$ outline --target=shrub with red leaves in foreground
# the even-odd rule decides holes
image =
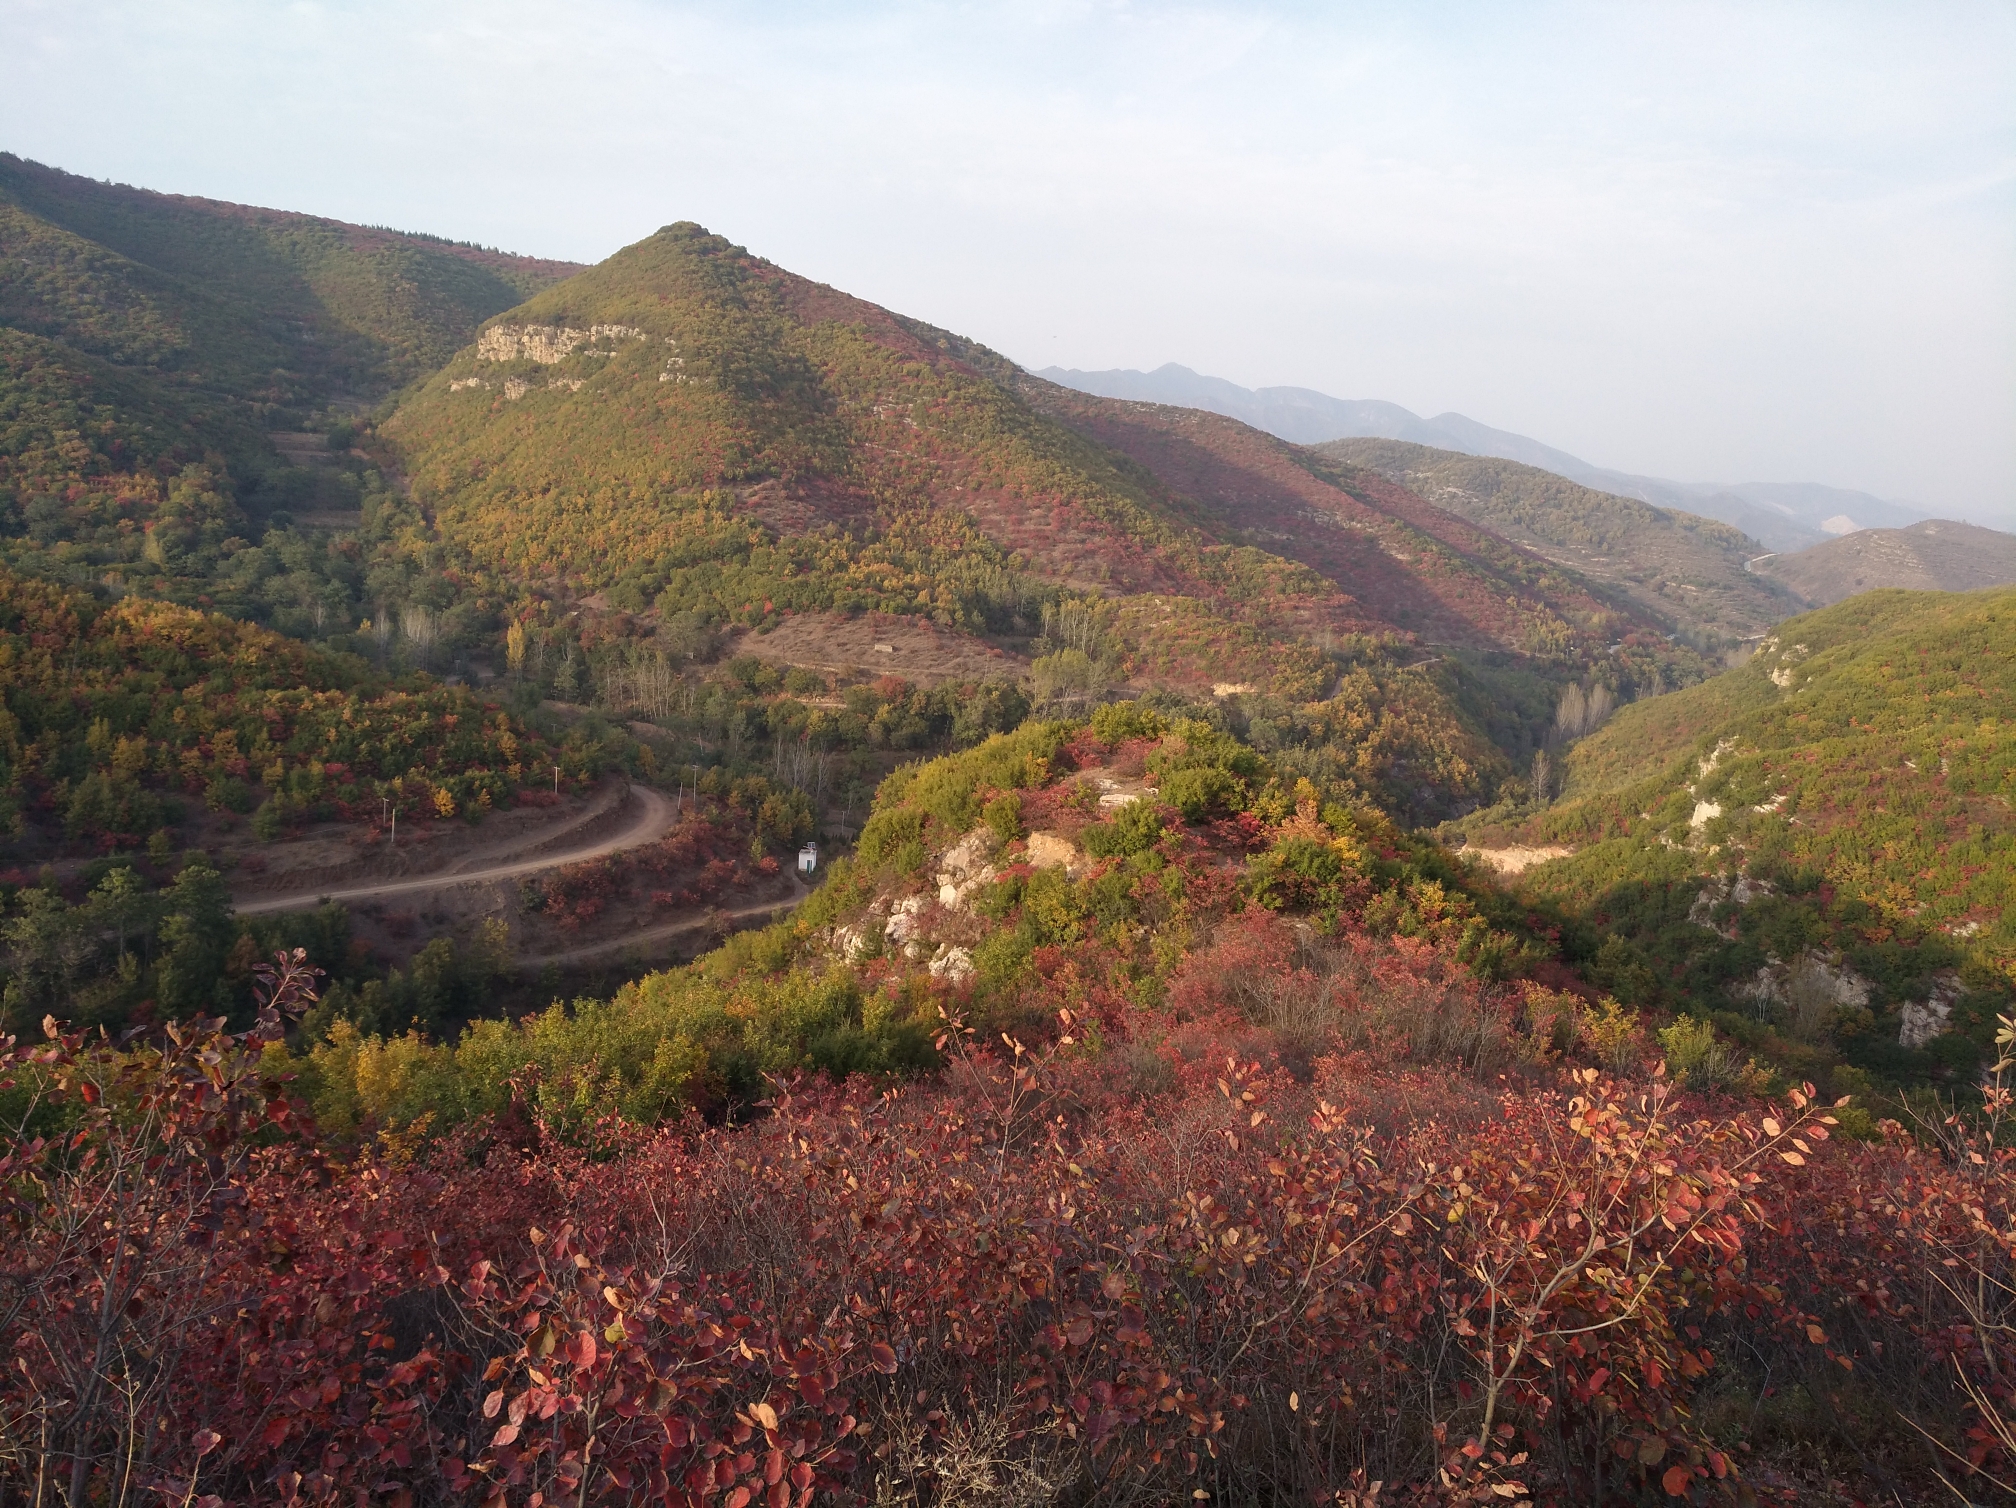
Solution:
[[[296,1110],[259,1061],[313,983],[298,956],[267,972],[260,1021],[242,1036],[199,1021],[123,1047],[56,1032],[5,1057],[17,1129],[7,1145],[0,1480],[27,1502],[512,1503],[1233,1503],[1790,1501],[1715,1422],[1718,1385],[1756,1355],[1811,1390],[1865,1368],[1917,1407],[1949,1473],[2008,1480],[2010,1180],[2006,1153],[1956,1125],[1954,1150],[1893,1142],[1838,1151],[1809,1095],[1741,1111],[1583,1068],[1514,1088],[1332,1053],[1303,1073],[1212,1050],[1171,1054],[1163,1087],[1144,1094],[1065,1020],[1050,1047],[982,1050],[948,1025],[944,1079],[903,1093],[793,1082],[744,1128],[605,1126],[592,1148],[558,1145],[530,1126],[466,1129],[421,1149],[390,1140],[344,1164],[295,1139]]]

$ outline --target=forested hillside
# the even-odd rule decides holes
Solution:
[[[484,318],[572,270],[565,264],[518,258],[419,236],[94,182],[0,153],[0,546],[16,567],[84,583],[111,571],[135,576],[143,589],[186,601],[219,600],[270,619],[272,610],[215,581],[225,555],[306,511],[357,508],[357,489],[274,444],[273,431],[313,430],[313,440],[447,358]]]
[[[1963,594],[1876,592],[1781,624],[1746,666],[1684,691],[1624,710],[1567,756],[1567,798],[1515,829],[1476,829],[1470,840],[1485,847],[1512,839],[1575,850],[1522,875],[1524,890],[1567,907],[1588,924],[1593,976],[1631,1002],[1711,1012],[1741,1039],[1770,1029],[1891,1079],[1925,1071],[1942,1051],[1968,1066],[2016,979],[2016,761],[2007,729],[2016,710],[2016,590]]]
[[[639,594],[756,618],[791,606],[925,608],[966,627],[1006,626],[1033,587],[1127,598],[1174,596],[1274,632],[1402,633],[1543,654],[1565,654],[1633,627],[1567,577],[1399,492],[1368,505],[1304,475],[1301,505],[1337,509],[1331,554],[1283,559],[1282,534],[1227,507],[1223,480],[1186,471],[1170,457],[1116,452],[1103,435],[1081,436],[1053,414],[1071,394],[1024,379],[993,354],[789,275],[692,226],[674,226],[510,313],[414,397],[384,426],[447,535],[517,569],[604,586],[629,575]],[[797,538],[752,574],[712,564],[747,554],[737,529]],[[884,559],[891,525],[912,561]],[[1267,438],[1228,422],[1226,428],[1267,447]],[[1370,528],[1393,535],[1348,548]],[[832,558],[805,553],[823,536]]]
[[[114,188],[0,157],[0,1293],[0,1497],[84,1502],[876,1504],[1863,1503],[1991,1493],[2016,1472],[2016,1158],[2005,1125],[2016,1060],[2016,592],[1872,594],[1780,624],[1732,669],[1784,607],[1734,531],[1505,464],[1378,442],[1317,454],[1212,414],[1060,389],[968,341],[804,280],[684,222],[585,270],[321,219]]]
[[[1809,606],[1824,606],[1866,591],[1881,589],[1964,591],[2016,583],[2016,535],[1949,520],[1926,520],[1901,529],[1863,529],[1790,554],[1775,554],[1755,563],[1756,572],[1800,597]]]
[[[1414,760],[1409,807],[1488,801],[1543,733],[1562,683],[1604,678],[1618,697],[1699,677],[1703,663],[1628,604],[1376,477],[1352,490],[1296,461],[1293,449],[1228,420],[1186,448],[1135,443],[1119,416],[1132,410],[1036,382],[984,349],[795,277],[694,226],[673,226],[501,317],[378,426],[384,464],[400,469],[446,542],[493,576],[531,585],[550,612],[585,599],[630,614],[641,629],[676,621],[768,631],[793,616],[874,613],[920,616],[948,630],[1031,653],[1039,694],[1095,696],[1116,685],[1271,697],[1266,718],[1312,718],[1361,671],[1352,719],[1374,698],[1427,729],[1428,758]]]
[[[1312,446],[1314,452],[1350,471],[1371,472],[1407,487],[1428,501],[1596,580],[1622,589],[1642,612],[1705,643],[1751,637],[1804,604],[1772,581],[1751,573],[1746,566],[1766,548],[1726,523],[1591,489],[1545,470],[1507,460],[1461,454],[1395,440],[1349,439]]]
[[[578,269],[571,264],[511,256],[424,236],[101,183],[0,153],[0,323],[127,367],[145,368],[200,389],[265,404],[315,408],[336,395],[370,399],[435,368],[467,341],[477,322]]]
[[[82,1480],[196,1481],[227,1500],[277,1491],[446,1503],[478,1493],[619,1503],[650,1493],[698,1502],[1135,1502],[1858,1501],[1876,1481],[1917,1502],[1968,1452],[1987,1475],[2008,1470],[1987,1379],[2016,1363],[2001,1317],[2009,1154],[1966,1123],[1941,1157],[1847,1103],[1826,1111],[1784,1066],[1746,1064],[1740,1100],[1712,1092],[1713,1028],[1636,1009],[1589,989],[1556,957],[1551,921],[1334,786],[1296,777],[1211,722],[1116,703],[1083,720],[1039,720],[888,781],[856,851],[793,918],[614,993],[440,1038],[332,1010],[298,958],[257,977],[259,1013],[240,1036],[204,1023],[131,1056],[74,1033],[8,1056],[15,1163],[39,1174],[12,1203],[17,1305],[4,1338],[42,1362],[0,1378],[7,1415],[35,1425],[5,1479],[75,1460]],[[63,1382],[86,1316],[118,1342],[109,1371],[160,1430]],[[116,1110],[119,1091],[163,1107],[166,1136]],[[144,1283],[151,1303],[85,1308],[119,1281]]]

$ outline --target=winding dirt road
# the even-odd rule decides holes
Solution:
[[[596,957],[663,942],[678,936],[703,930],[716,919],[704,916],[635,930],[620,937],[602,940],[558,953],[519,957],[518,966],[524,970],[536,970],[549,966],[567,966],[587,961]],[[813,892],[793,873],[794,891],[789,897],[724,910],[720,915],[732,921],[743,921],[753,917],[789,913]]]
[[[669,832],[676,822],[676,808],[659,793],[642,786],[630,786],[630,793],[639,799],[644,809],[638,820],[623,831],[573,849],[539,854],[522,860],[497,862],[482,868],[459,870],[452,867],[429,874],[328,890],[292,892],[284,895],[241,899],[234,904],[238,915],[254,915],[333,902],[356,901],[519,877],[598,858],[651,843]]]

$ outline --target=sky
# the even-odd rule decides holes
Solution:
[[[1153,367],[1170,360],[1250,386],[1283,384],[1467,415],[1616,468],[1684,480],[1813,481],[1868,490],[1942,515],[2016,524],[2016,0],[1793,4],[1123,4],[680,4],[643,0],[141,0],[0,0],[0,148],[91,176],[592,262],[674,220],[695,220],[790,269],[980,340],[1029,366]]]

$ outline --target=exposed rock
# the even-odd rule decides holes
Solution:
[[[523,396],[529,390],[530,384],[523,380],[516,378],[507,378],[503,384],[506,401],[515,401]]]
[[[1716,928],[1711,914],[1723,902],[1733,902],[1740,907],[1749,905],[1753,900],[1773,893],[1773,888],[1768,881],[1755,880],[1739,872],[1732,876],[1711,877],[1690,908],[1687,919],[1690,923],[1712,930]]]
[[[940,904],[948,908],[956,909],[963,907],[974,892],[996,879],[998,872],[992,865],[983,867],[962,881],[953,881],[947,874],[938,875]]]
[[[1814,1040],[1824,1035],[1842,1010],[1868,1011],[1871,984],[1845,966],[1837,956],[1824,954],[1811,948],[1803,950],[1788,964],[1772,958],[1748,984],[1736,988],[1733,993],[1762,1007],[1777,1007],[1785,1013],[1790,1030],[1802,1037]]]
[[[944,979],[955,985],[965,983],[974,976],[976,969],[970,951],[964,947],[948,944],[940,948],[928,964],[928,971],[932,977]]]
[[[1902,1008],[1899,1042],[1904,1048],[1917,1048],[1948,1031],[1952,1009],[1962,990],[1957,973],[1947,971],[1933,977],[1928,997],[1924,1002],[1906,1002]]]
[[[471,378],[451,380],[449,386],[450,392],[456,392],[472,388],[479,389],[488,389],[489,383],[480,377],[469,377]]]
[[[504,324],[490,327],[479,334],[476,353],[479,360],[500,361],[527,360],[550,365],[564,360],[578,349],[623,339],[646,339],[645,332],[635,327],[617,324],[597,324],[584,329],[564,326]],[[610,354],[605,351],[590,354]]]
[[[1027,841],[1027,862],[1036,869],[1062,868],[1074,879],[1087,866],[1084,853],[1068,840],[1054,833],[1038,832],[1030,835]]]
[[[1573,850],[1564,846],[1552,845],[1513,845],[1505,848],[1491,849],[1466,846],[1461,852],[1464,857],[1471,858],[1500,874],[1519,874],[1529,867],[1555,859],[1571,856]]]
[[[1701,829],[1710,821],[1723,816],[1723,808],[1718,802],[1698,801],[1689,821],[1690,828],[1697,830]]]
[[[921,894],[903,898],[892,905],[888,920],[884,927],[884,936],[891,945],[907,949],[919,941],[922,934],[921,913],[935,901],[933,897]]]
[[[1797,644],[1789,647],[1783,652],[1779,666],[1770,672],[1770,678],[1774,685],[1786,690],[1792,685],[1796,664],[1810,653],[1805,644]]]
[[[854,962],[867,957],[871,950],[872,930],[861,927],[844,925],[834,928],[831,937],[833,950],[843,961]]]
[[[1698,764],[1699,775],[1704,778],[1713,773],[1718,766],[1722,757],[1736,748],[1736,739],[1724,739],[1719,741],[1711,752]]]
[[[941,883],[948,878],[954,884],[974,876],[998,851],[1000,840],[992,829],[983,825],[972,830],[945,852],[941,860]]]
[[[995,878],[998,871],[987,861],[999,847],[1000,840],[992,830],[983,826],[968,834],[941,856],[941,868],[935,876],[940,904],[949,908],[961,907],[972,893]]]

